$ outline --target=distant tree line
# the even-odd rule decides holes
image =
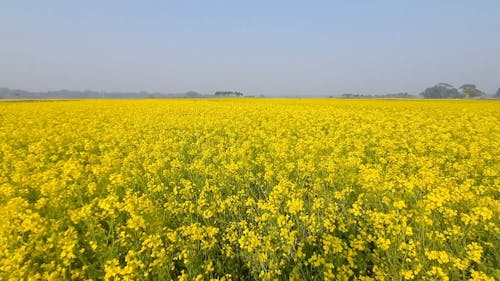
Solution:
[[[414,98],[417,96],[411,95],[405,92],[400,92],[402,93],[396,93],[382,94],[378,95],[378,94],[373,95],[357,94],[347,93],[342,95],[343,98]]]
[[[426,88],[422,93],[418,94],[424,98],[433,99],[452,99],[475,98],[479,98],[486,97],[485,92],[479,89],[473,84],[465,84],[457,88],[447,83],[440,83],[432,87]],[[409,94],[405,92],[400,93],[380,94],[371,95],[367,94],[347,93],[342,95],[342,98],[416,98],[417,96]],[[500,87],[495,94],[490,97],[496,98],[500,98]]]
[[[234,91],[218,91],[214,93],[214,96],[219,97],[240,97],[244,95],[240,92]]]
[[[473,84],[465,84],[458,88],[458,89],[451,85],[446,83],[440,83],[432,87],[425,89],[420,95],[426,98],[434,98],[441,99],[452,98],[456,99],[467,98],[474,98],[487,96],[484,92],[480,90]],[[499,96],[499,93],[497,92],[496,96]]]
[[[204,95],[194,91],[190,91],[183,93],[172,93],[168,94],[155,92],[148,92],[144,91],[138,92],[115,92],[93,91],[88,90],[82,91],[65,90],[32,92],[23,90],[4,88],[0,88],[0,98],[7,99],[95,99],[104,98],[108,99],[119,98],[131,99],[150,98],[160,99],[163,98],[204,98],[213,97],[213,95]]]
[[[190,91],[183,93],[177,93],[169,94],[154,92],[115,92],[93,91],[88,90],[84,91],[61,90],[53,91],[46,91],[34,92],[16,89],[0,88],[0,99],[87,99],[94,99],[105,98],[109,99],[118,98],[174,98],[199,98],[222,97],[242,97],[243,93],[236,91],[218,91],[211,95],[204,95],[194,91]],[[426,89],[419,95],[425,98],[442,99],[453,98],[457,99],[466,98],[479,98],[487,96],[484,92],[480,90],[473,84],[465,84],[458,88],[446,83],[440,83],[432,87]],[[343,98],[414,98],[418,97],[404,92],[400,93],[394,93],[370,95],[353,93],[347,93],[342,95]],[[494,95],[489,97],[500,98],[500,87]]]
[[[213,94],[215,95],[207,95],[201,94],[195,91],[190,91],[182,93],[174,93],[168,94],[156,92],[148,92],[144,91],[138,92],[115,92],[93,91],[88,90],[84,91],[63,90],[34,92],[16,89],[0,88],[0,99],[95,99],[104,98],[108,99],[119,98],[133,99],[140,98],[196,98],[231,97],[242,97],[243,93],[236,91],[218,91]]]

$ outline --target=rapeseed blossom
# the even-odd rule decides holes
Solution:
[[[500,154],[500,106],[494,101],[414,101],[282,99],[187,99],[182,100],[101,100],[34,102],[0,102],[0,280],[9,280],[313,280],[499,280],[498,256],[500,225]]]

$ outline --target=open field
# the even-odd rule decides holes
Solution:
[[[269,279],[322,280],[444,280],[500,280],[500,102],[485,101],[259,99],[211,99],[207,100],[105,100],[0,103],[0,280],[92,280],[96,279],[117,280],[208,280],[212,278],[240,280]]]

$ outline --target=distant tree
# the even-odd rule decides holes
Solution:
[[[438,85],[450,88],[454,88],[454,86],[450,84],[446,83],[438,83],[440,84],[436,84]]]
[[[195,91],[189,91],[185,93],[185,96],[188,97],[192,98],[196,97],[200,97],[203,96],[199,93]]]
[[[451,85],[446,83],[440,83],[432,87],[425,89],[424,92],[423,92],[419,94],[425,98],[463,98],[465,94],[463,94]]]
[[[240,92],[234,91],[218,91],[214,93],[215,96],[220,97],[240,97],[244,95]]]
[[[500,88],[498,88],[498,89],[495,96],[498,98],[500,98]]]
[[[460,89],[461,91],[466,98],[474,97],[478,97],[485,96],[485,93],[482,91],[476,88],[476,85],[472,84],[465,84],[460,87]]]

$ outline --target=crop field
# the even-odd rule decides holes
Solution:
[[[500,280],[500,102],[483,101],[285,99],[180,99],[176,100],[111,100],[0,102],[0,280],[398,280]]]

